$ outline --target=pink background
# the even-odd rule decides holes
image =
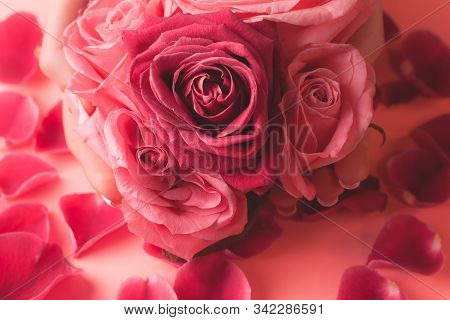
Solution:
[[[324,221],[309,223],[282,221],[283,235],[270,249],[256,257],[235,262],[243,269],[251,284],[253,299],[335,299],[341,275],[347,267],[357,264],[364,264],[370,250],[353,235],[371,245],[385,221],[396,212],[409,212],[428,223],[441,235],[444,250],[450,258],[450,202],[435,208],[418,210],[405,207],[394,199],[390,197],[387,211],[380,213],[364,214],[336,213],[330,217],[335,223]],[[14,202],[40,202],[48,206],[51,214],[51,241],[59,243],[71,262],[85,271],[81,275],[67,280],[57,285],[48,295],[48,299],[114,299],[121,283],[130,276],[147,276],[156,273],[173,282],[175,268],[146,254],[142,249],[142,242],[123,227],[101,240],[78,259],[72,257],[73,245],[58,205],[59,198],[65,194],[92,191],[76,161],[69,155],[38,155],[56,166],[62,179],[27,195]],[[383,107],[378,109],[374,122],[383,126],[388,136],[388,143],[381,149],[375,146],[379,142],[374,134],[374,174],[378,161],[394,150],[414,145],[405,137],[416,125],[447,111],[450,103],[449,99],[428,100],[424,98],[418,98],[408,105],[387,110]],[[442,271],[433,276],[410,275],[398,270],[383,270],[411,299],[438,299],[443,298],[438,292],[450,298],[450,263],[446,263]],[[388,0],[383,3],[385,10],[393,16],[403,30],[408,29],[448,0]],[[29,84],[12,90],[24,92],[33,96],[41,108],[43,114],[60,99],[58,90],[39,75]],[[0,19],[18,10],[32,11],[44,26],[48,9],[44,0],[1,0],[0,5]],[[450,14],[450,5],[417,24],[414,28],[430,29],[439,34],[449,44],[450,34],[447,27]],[[382,56],[377,65],[377,76],[382,81],[390,77]],[[0,141],[0,155],[10,152]],[[20,149],[32,152],[33,146]],[[0,90],[8,89],[1,85]]]

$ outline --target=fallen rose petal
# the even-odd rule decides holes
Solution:
[[[445,202],[450,196],[450,166],[444,163],[432,152],[424,150],[409,150],[397,154],[388,159],[385,172],[388,183],[394,194],[398,196],[403,202],[411,206],[433,206]]]
[[[36,149],[39,151],[45,151],[57,153],[67,152],[68,150],[67,145],[65,140],[63,124],[62,115],[62,102],[60,102],[52,108],[44,119],[41,126],[37,132],[36,139]]]
[[[398,36],[400,32],[399,28],[393,19],[385,12],[383,12],[383,19],[384,29],[385,41],[387,42]]]
[[[450,113],[434,118],[416,129],[411,133],[411,137],[415,140],[415,142],[423,148],[428,149],[434,151],[448,164],[450,164]]]
[[[41,299],[59,282],[68,277],[79,273],[81,270],[72,266],[68,261],[64,259],[61,249],[57,245],[51,244],[47,244],[34,234],[19,232],[0,234],[0,299],[18,299],[22,300],[31,299]]]
[[[118,297],[119,300],[177,300],[177,297],[173,289],[167,281],[157,275],[153,275],[147,279],[137,278],[130,278],[125,281],[121,286],[119,290]]]
[[[32,77],[35,72],[38,68],[38,61],[36,53],[37,47],[41,44],[42,38],[42,32],[34,15],[24,12],[20,12],[10,16],[0,23],[0,82],[15,84],[25,81]]]
[[[12,232],[26,232],[35,234],[44,241],[48,241],[49,231],[49,225],[48,212],[45,206],[38,204],[17,204],[9,207],[0,213],[0,234]]]
[[[7,198],[14,198],[45,184],[58,178],[58,173],[54,168],[42,160],[34,156],[22,153],[8,154],[2,159],[0,161],[0,193]]]
[[[143,248],[145,252],[151,256],[152,256],[159,259],[165,260],[176,267],[178,267],[182,265],[187,261],[174,255],[161,248],[149,243],[144,243]]]
[[[33,100],[29,97],[13,92],[0,92],[0,137],[3,137],[8,144],[16,146],[21,145],[29,141],[35,132],[37,126],[39,115],[39,109]]]
[[[76,257],[94,244],[101,238],[122,226],[125,222],[121,211],[108,205],[101,197],[93,193],[86,194],[75,194],[63,196],[60,200],[60,207],[64,215],[64,217],[72,232],[76,247]]]
[[[408,298],[403,294],[394,282],[384,277],[375,270],[371,269],[366,266],[354,266],[347,269],[342,276],[337,298],[339,300],[404,300]]]
[[[251,298],[251,288],[243,272],[234,264],[226,260],[222,254],[218,253],[193,259],[180,267],[177,273],[174,285],[174,289],[177,295],[180,300],[245,300]]]
[[[389,106],[395,104],[407,103],[420,94],[416,87],[409,82],[405,80],[397,80],[385,84],[379,87],[377,91],[377,97],[382,104]]]
[[[409,270],[423,274],[430,275],[439,271],[443,266],[444,258],[442,250],[440,237],[428,226],[416,218],[410,215],[400,214],[388,221],[380,232],[373,246],[373,249],[368,258],[368,262],[371,267],[388,265],[393,266],[397,264]]]

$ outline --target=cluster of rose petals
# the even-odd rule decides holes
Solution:
[[[58,173],[53,167],[43,160],[35,156],[24,153],[13,153],[5,156],[0,160],[0,194],[7,198],[14,198],[22,195],[54,180],[58,179]]]
[[[0,22],[0,47],[2,48],[0,52],[0,82],[15,84],[23,82],[31,78],[38,68],[38,63],[36,51],[37,47],[41,44],[42,38],[42,32],[38,24],[36,17],[31,14],[23,12],[19,12],[10,16],[5,20]]]
[[[313,185],[302,175],[316,169],[338,161],[350,153],[362,139],[372,119],[375,76],[373,70],[370,65],[366,64],[358,51],[350,45],[327,44],[310,45],[302,50],[296,57],[289,66],[285,93],[280,106],[286,125],[286,143],[283,150],[285,164],[280,178],[286,191],[298,198],[303,196],[309,200],[314,199],[315,193]]]
[[[75,244],[75,256],[78,256],[94,244],[101,238],[119,228],[124,224],[124,220],[121,211],[108,205],[101,197],[93,193],[86,194],[74,194],[63,196],[60,200],[60,207],[66,221],[71,230]]]
[[[434,274],[442,269],[444,258],[439,236],[427,225],[411,215],[399,214],[389,220],[383,227],[375,241],[366,266],[353,266],[346,270],[342,276],[337,299],[354,300],[392,300],[407,299],[406,295],[402,293],[396,284],[385,277],[375,269],[390,267],[419,273],[427,275]]]
[[[31,139],[37,128],[39,117],[39,109],[33,99],[18,93],[10,92],[0,92],[0,137],[4,138],[8,144],[14,146],[23,145]]]
[[[395,195],[399,197],[403,202],[411,206],[433,206],[446,202],[450,197],[450,151],[449,147],[450,143],[450,114],[445,114],[433,119],[414,130],[410,135],[422,149],[413,149],[399,152],[388,159],[385,166],[386,181]]]
[[[74,267],[65,259],[59,246],[47,243],[49,230],[49,225],[47,209],[41,205],[35,204],[19,204],[8,207],[0,213],[0,299],[41,299],[59,282],[80,272],[80,270]]]
[[[215,254],[203,257],[196,258],[185,264],[177,271],[173,288],[163,279],[157,276],[147,279],[131,278],[124,282],[119,291],[118,298],[124,300],[155,300],[159,299],[170,300],[176,299],[185,300],[247,300],[251,298],[251,290],[248,282],[243,272],[234,264],[227,260],[220,254]]]

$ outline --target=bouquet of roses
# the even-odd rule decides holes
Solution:
[[[78,116],[77,132],[111,169],[122,200],[121,207],[130,230],[143,238],[145,242],[177,257],[188,260],[217,248],[227,248],[252,228],[269,193],[279,212],[299,199],[316,200],[323,205],[334,205],[334,199],[320,185],[333,186],[342,191],[338,181],[341,161],[359,148],[372,119],[375,77],[371,67],[357,49],[346,42],[372,14],[375,4],[373,0],[282,0],[278,1],[146,0],[93,0],[65,31],[65,55],[75,72],[67,89],[81,99],[72,106],[72,112]],[[357,186],[360,179],[343,183],[350,188]]]

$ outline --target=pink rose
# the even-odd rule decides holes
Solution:
[[[125,84],[126,78],[126,73],[129,63],[122,37],[123,30],[133,30],[139,27],[146,18],[153,16],[166,16],[171,14],[171,6],[169,0],[95,0],[90,2],[80,17],[67,27],[64,34],[66,45],[64,49],[66,57],[69,63],[76,72],[69,85],[69,90],[90,101],[97,106],[104,106],[108,108],[119,103],[128,106],[130,102],[127,96],[117,89],[118,86],[123,91],[130,92]]]
[[[140,236],[147,242],[162,248],[184,259],[191,259],[196,253],[214,243],[230,236],[240,234],[247,222],[247,204],[245,195],[230,188],[218,174],[195,171],[184,171],[179,168],[172,154],[165,143],[166,136],[158,136],[141,122],[136,114],[131,111],[121,109],[111,112],[105,123],[104,139],[119,190],[123,197],[123,210],[131,231]]]
[[[183,12],[195,14],[211,12],[226,9],[230,9],[247,22],[253,22],[265,19],[277,22],[278,34],[286,54],[290,59],[304,45],[310,43],[331,42],[345,42],[371,15],[375,6],[375,0],[281,0],[277,1],[269,0],[242,0],[238,1],[230,0],[174,0]]]
[[[284,95],[280,105],[286,124],[286,142],[283,152],[285,163],[281,180],[284,186],[288,192],[298,197],[304,196],[311,200],[314,196],[314,187],[302,176],[308,172],[338,161],[350,153],[361,140],[371,121],[373,113],[373,102],[375,77],[372,67],[366,63],[358,51],[351,45],[326,43],[309,45],[299,53],[288,67]]]
[[[166,19],[152,18],[139,30],[125,32],[124,37],[134,58],[130,70],[130,83],[135,95],[136,109],[146,125],[153,128],[158,136],[164,136],[171,151],[182,167],[204,169],[222,174],[228,183],[239,190],[246,192],[269,185],[268,174],[258,175],[253,172],[268,172],[269,161],[262,161],[262,152],[267,143],[269,134],[267,124],[276,108],[275,96],[277,91],[274,82],[274,59],[275,45],[273,24],[265,22],[246,24],[228,10],[215,13],[195,16],[179,14]],[[251,177],[244,175],[244,171],[253,173]]]

